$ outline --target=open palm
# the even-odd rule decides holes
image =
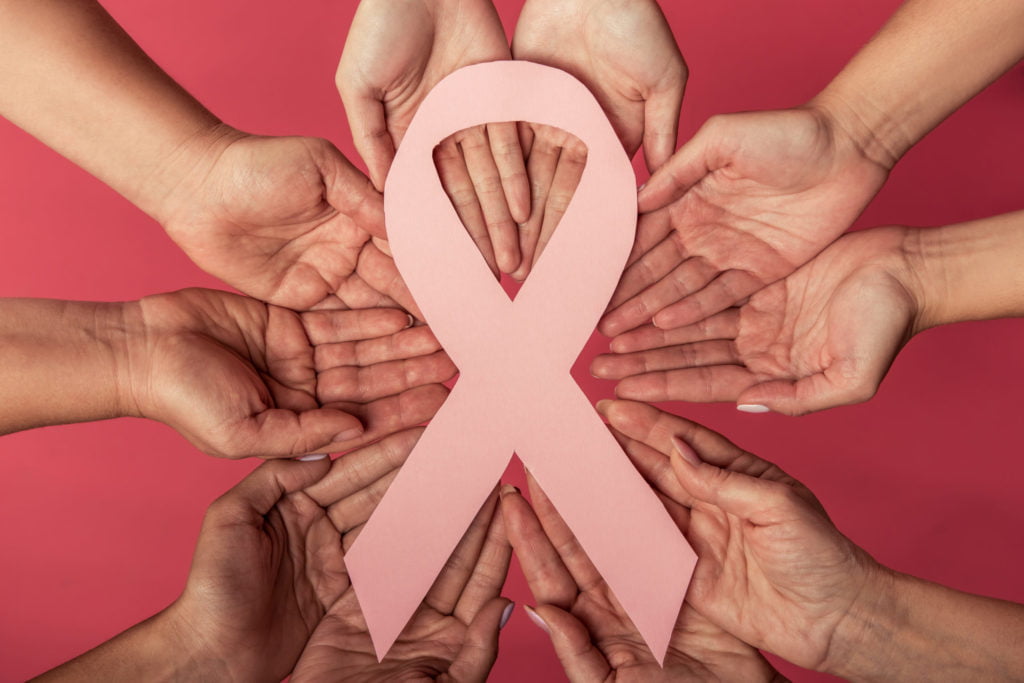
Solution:
[[[549,635],[570,681],[645,681],[692,680],[715,681],[728,680],[773,681],[778,674],[756,650],[709,621],[688,603],[684,604],[673,632],[663,666],[656,660],[609,588],[583,551],[575,537],[536,482],[529,478],[532,506],[511,486],[502,489],[502,510],[513,546],[538,605],[532,613]],[[688,510],[669,501],[669,511],[683,529],[688,525]]]
[[[301,314],[245,297],[215,290],[194,289],[143,298],[138,306],[144,332],[129,350],[132,373],[129,394],[141,415],[167,423],[205,452],[226,457],[281,457],[347,449],[428,419],[445,399],[446,391],[439,383],[453,376],[455,369],[426,328],[408,328],[408,315],[395,309],[329,310]]]
[[[384,238],[383,199],[366,177],[357,171],[332,144],[322,139],[293,137],[267,138],[238,135],[220,152],[212,166],[175,189],[163,222],[168,234],[203,269],[251,296],[296,310],[307,310],[319,305],[349,308],[363,308],[400,305],[414,311],[414,304],[391,258],[378,248],[372,238]]]
[[[693,324],[738,303],[806,263],[847,229],[887,179],[887,168],[869,159],[820,110],[802,109],[735,114],[713,117],[648,183],[640,193],[639,208],[642,213],[633,254],[599,329],[613,337],[650,321],[664,329]]]
[[[793,274],[756,294],[742,306],[719,313],[697,324],[665,330],[649,326],[621,335],[612,342],[613,353],[594,360],[594,374],[607,378],[623,378],[616,390],[619,397],[640,400],[737,401],[742,405],[756,405],[787,414],[799,414],[866,400],[873,396],[898,352],[914,333],[919,309],[912,271],[904,257],[903,243],[908,231],[902,228],[882,228],[848,234]]]

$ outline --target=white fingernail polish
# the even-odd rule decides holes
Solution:
[[[408,320],[407,328],[409,328],[415,325],[415,319],[413,315],[409,314],[407,314]]]
[[[297,460],[305,462],[321,460],[330,457],[325,453],[321,453],[319,454],[311,454],[303,456],[296,458]]]
[[[770,410],[767,406],[759,404],[737,404],[737,410],[746,413],[757,414],[770,412]]]
[[[516,603],[509,603],[505,608],[502,614],[499,624],[499,630],[503,629],[511,617]]]
[[[550,634],[550,629],[545,621],[529,606],[525,606],[524,608],[528,616],[532,622],[548,634]]]

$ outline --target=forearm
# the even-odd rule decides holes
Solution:
[[[128,370],[122,360],[126,333],[125,304],[23,299],[0,300],[0,407],[0,434],[48,425],[97,420],[133,414],[133,408],[124,401],[120,390]]]
[[[203,159],[230,131],[156,65],[97,3],[83,0],[0,0],[0,114],[113,187],[143,210],[159,219],[163,196]]]
[[[166,611],[133,627],[91,650],[33,680],[45,683],[56,683],[62,681],[166,681],[229,680],[223,662],[194,656]]]
[[[1000,600],[964,593],[903,574],[889,573],[859,603],[865,608],[853,611],[837,633],[826,669],[830,673],[855,681],[948,680],[1021,680],[1024,676],[1024,606]]]
[[[915,282],[911,285],[917,292],[920,310],[914,331],[920,331],[934,326],[962,321],[1024,316],[1024,270],[1020,267],[1024,259],[1024,210],[989,218],[941,227],[910,230],[907,251]]]
[[[890,167],[912,146],[954,111],[1024,57],[1024,4],[1016,0],[990,0],[982,3],[969,0],[908,0],[814,101],[832,114],[842,128],[856,140],[869,157]]]

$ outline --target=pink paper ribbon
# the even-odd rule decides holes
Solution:
[[[663,660],[696,558],[658,498],[632,465],[569,373],[607,304],[630,251],[636,227],[635,176],[609,121],[584,85],[562,71],[526,62],[495,62],[466,67],[445,78],[423,101],[398,151],[386,183],[385,206],[389,242],[398,267],[432,329],[461,372],[456,386],[428,427],[345,559],[379,659],[384,657],[421,602],[470,523],[501,476],[514,451],[544,489],[659,660]],[[533,121],[573,132],[588,146],[587,165],[572,202],[543,255],[513,302],[496,282],[441,187],[431,156],[436,145],[450,134],[472,126],[497,121]]]

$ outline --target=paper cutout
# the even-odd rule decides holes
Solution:
[[[636,222],[636,191],[633,170],[606,116],[585,86],[564,72],[526,61],[484,63],[460,69],[439,83],[423,101],[400,146],[386,182],[385,207],[389,243],[397,265],[432,330],[460,370],[460,377],[345,558],[378,658],[386,654],[420,604],[515,451],[555,505],[660,662],[664,656],[697,558],[656,496],[627,458],[569,372],[607,305],[633,244]],[[529,121],[557,127],[577,135],[588,147],[588,161],[574,198],[540,259],[512,302],[492,275],[440,185],[431,155],[436,145],[450,134],[476,125],[500,121]]]

